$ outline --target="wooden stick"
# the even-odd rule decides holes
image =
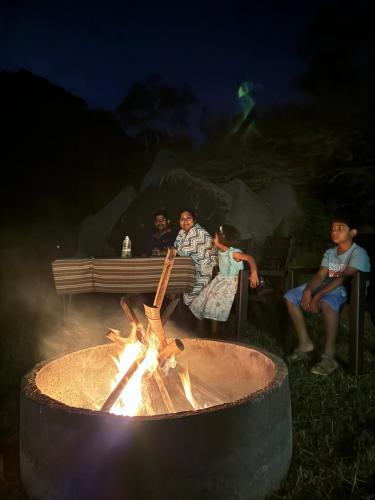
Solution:
[[[176,307],[180,301],[180,297],[177,297],[170,301],[162,315],[162,322],[163,326],[165,325],[174,311]]]
[[[134,311],[131,306],[127,297],[123,296],[120,300],[120,304],[125,314],[128,318],[130,323],[134,323],[137,325],[140,323]]]
[[[166,361],[166,360],[174,355],[176,355],[183,351],[185,347],[183,343],[180,339],[174,339],[173,341],[166,345],[166,347],[160,351],[158,358],[159,363],[161,368]]]
[[[150,333],[149,332],[150,328],[157,336],[159,340],[159,350],[163,349],[167,345],[166,338],[164,330],[160,316],[160,309],[157,307],[144,304],[145,313],[149,323],[149,326],[146,335]]]
[[[161,307],[168,284],[174,261],[176,254],[176,248],[169,248],[164,262],[164,265],[155,296],[153,305],[156,307],[161,308]]]
[[[124,388],[130,379],[134,374],[140,365],[146,357],[147,350],[144,350],[132,364],[129,368],[125,374],[121,379],[113,391],[109,395],[104,403],[101,408],[101,411],[109,411],[115,403],[121,394]]]
[[[128,298],[125,296],[123,296],[120,301],[120,304],[122,308],[130,323],[132,323],[136,324],[136,328],[135,335],[138,340],[142,343],[144,343],[144,339],[143,328],[129,302]]]
[[[156,382],[158,386],[163,402],[166,407],[168,412],[171,413],[175,413],[176,411],[175,407],[171,399],[165,383],[165,379],[164,374],[161,369],[159,365],[156,371],[155,371],[153,375]]]
[[[120,342],[125,344],[129,341],[126,338],[120,335],[120,331],[115,329],[109,328],[107,333],[105,337],[113,342]]]

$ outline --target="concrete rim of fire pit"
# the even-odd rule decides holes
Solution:
[[[180,418],[187,416],[191,416],[203,413],[219,411],[225,407],[241,405],[245,403],[253,403],[276,390],[283,382],[288,373],[287,367],[283,360],[274,354],[255,346],[238,342],[229,342],[218,339],[182,339],[183,343],[196,342],[205,342],[223,344],[229,344],[251,350],[263,356],[272,362],[274,370],[271,380],[263,387],[259,389],[233,401],[225,402],[222,404],[196,410],[145,416],[134,416],[132,417],[117,415],[110,413],[110,416],[117,419],[122,419],[126,418],[135,419],[140,421],[153,419]],[[44,405],[71,412],[88,415],[102,413],[108,413],[81,407],[71,406],[48,395],[40,390],[37,379],[39,375],[43,373],[44,368],[53,363],[78,353],[83,353],[100,348],[108,348],[114,345],[106,343],[58,356],[45,360],[39,363],[29,372],[24,377],[22,383],[22,389],[26,396]]]

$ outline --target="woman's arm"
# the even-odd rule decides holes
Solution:
[[[237,261],[244,261],[248,262],[250,269],[250,274],[249,279],[251,288],[255,288],[259,283],[259,279],[257,269],[257,265],[255,260],[251,255],[240,252],[233,252],[232,257]]]

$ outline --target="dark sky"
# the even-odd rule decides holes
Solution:
[[[14,0],[0,7],[0,69],[13,71],[24,68],[46,78],[87,101],[90,106],[112,110],[118,105],[132,84],[149,76],[158,74],[168,83],[178,85],[188,84],[203,103],[216,110],[236,109],[235,94],[239,81],[250,80],[261,85],[253,95],[258,105],[283,102],[298,95],[293,83],[296,76],[303,68],[303,63],[297,59],[297,48],[312,19],[319,2],[258,0],[254,1],[167,2],[149,1],[115,2],[111,0],[99,2],[56,2]]]

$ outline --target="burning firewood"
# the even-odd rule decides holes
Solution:
[[[159,352],[158,359],[160,365],[162,368],[167,360],[184,350],[184,346],[183,342],[179,339],[174,339],[169,343]],[[110,328],[106,336],[106,337],[113,342],[117,342],[121,343],[126,344],[128,343],[128,339],[120,335],[118,331]]]
[[[100,410],[103,411],[110,411],[110,410],[120,396],[126,385],[130,379],[134,374],[141,364],[145,358],[147,353],[145,348],[132,364],[127,371],[115,388],[109,395],[105,402],[102,406]]]
[[[167,344],[164,330],[160,315],[160,310],[158,307],[150,306],[144,304],[144,308],[146,317],[148,321],[149,326],[146,334],[146,338],[150,334],[150,330],[156,335],[159,341],[159,349],[163,349]]]
[[[169,413],[175,413],[176,411],[175,406],[174,406],[169,394],[168,390],[166,386],[164,374],[159,366],[153,374],[153,376],[156,382],[162,398],[162,400],[166,408]]]
[[[164,349],[162,349],[159,353],[158,360],[161,367],[163,367],[164,363],[170,358],[178,354],[182,351],[183,351],[185,347],[183,343],[180,339],[174,339],[173,341],[166,345]]]
[[[130,324],[135,324],[136,326],[135,335],[140,342],[143,342],[143,330],[142,326],[137,317],[134,311],[131,306],[127,297],[123,296],[120,301],[120,304],[125,314],[128,318]]]
[[[183,350],[184,346],[181,340],[175,339],[166,346],[163,350],[159,352],[158,359],[159,365],[153,374],[155,380],[161,395],[164,404],[168,412],[175,412],[175,409],[166,387],[164,374],[161,368],[167,360],[174,356]],[[110,394],[101,408],[101,411],[110,411],[110,410],[120,396],[125,387],[144,359],[147,353],[147,349],[144,349],[127,371],[115,388]],[[127,339],[117,334],[112,331],[107,334],[107,338],[115,342],[127,343]]]
[[[131,329],[131,333],[130,333],[129,337],[123,337],[120,333],[120,331],[110,328],[109,327],[108,331],[105,337],[113,342],[121,342],[124,344],[128,344],[137,340],[142,343],[145,343],[143,334],[142,330],[140,326],[138,328],[135,324],[135,327]]]
[[[119,331],[110,328],[107,334],[107,338],[114,342],[120,342],[124,344],[130,344],[135,338],[146,347],[129,368],[115,388],[110,394],[101,408],[102,411],[109,411],[120,396],[130,379],[135,373],[147,355],[148,349],[153,342],[151,337],[153,333],[158,341],[157,349],[159,350],[157,357],[158,366],[152,375],[156,383],[160,393],[163,404],[169,412],[176,412],[175,408],[167,390],[164,373],[162,369],[167,361],[184,349],[182,341],[176,339],[168,344],[166,338],[161,317],[160,316],[160,310],[168,284],[176,253],[176,249],[169,249],[165,260],[163,269],[154,301],[153,306],[149,306],[144,303],[145,314],[148,321],[148,327],[145,335],[136,315],[132,309],[126,297],[122,297],[120,303],[122,308],[132,325],[132,331],[128,339],[121,336]]]

